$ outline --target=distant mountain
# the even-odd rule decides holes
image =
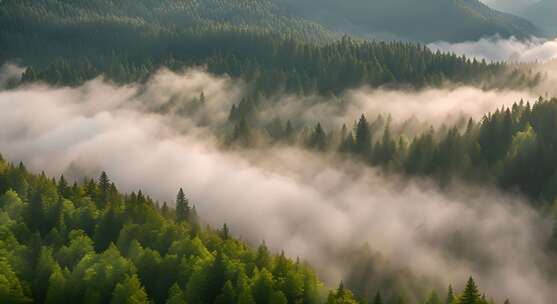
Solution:
[[[412,40],[428,42],[442,40],[453,42],[471,40],[498,34],[503,37],[515,36],[521,38],[540,34],[540,30],[530,22],[522,18],[495,10],[477,0],[320,0],[273,0],[280,3],[292,14],[297,14],[325,25],[331,29],[373,38],[386,38]]]
[[[542,28],[545,33],[549,36],[556,37],[557,35],[557,0],[542,0],[530,6],[529,6],[522,11],[521,15],[533,22],[535,24]]]

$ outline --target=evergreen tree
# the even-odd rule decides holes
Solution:
[[[323,151],[326,149],[327,145],[327,137],[320,123],[317,123],[317,124],[312,133],[309,140],[308,145],[310,148]]]
[[[365,116],[362,114],[357,124],[355,134],[354,148],[353,148],[355,152],[360,154],[365,155],[370,152],[371,148],[371,133],[368,122]]]
[[[98,194],[96,195],[97,201],[97,205],[99,208],[103,208],[108,204],[110,197],[110,195],[111,183],[109,178],[105,171],[102,171],[102,172],[98,180]]]
[[[45,303],[49,304],[53,304],[64,303],[67,299],[67,295],[71,292],[66,288],[67,282],[66,284],[66,279],[63,272],[59,269],[55,269],[55,271],[51,275],[49,279],[47,295]]]
[[[185,294],[179,286],[179,285],[175,283],[176,284],[172,285],[168,293],[168,298],[166,302],[166,304],[186,304],[185,298]]]
[[[236,303],[236,294],[232,284],[230,281],[227,281],[224,286],[221,292],[218,296],[215,301],[215,304],[221,304]]]
[[[182,188],[180,188],[177,195],[176,202],[176,220],[179,222],[183,222],[188,220],[190,216],[190,209],[189,202],[186,198]]]
[[[112,299],[110,304],[145,304],[149,303],[145,290],[142,286],[137,276],[133,274],[133,276],[126,278],[124,281],[117,284],[114,290]]]
[[[9,263],[6,259],[6,257],[0,257],[0,303],[30,303],[30,300],[25,296],[23,288],[19,279]]]
[[[463,292],[462,293],[459,298],[459,304],[480,304],[481,298],[481,297],[476,284],[472,277],[470,277]]]
[[[222,232],[222,237],[224,240],[228,240],[229,238],[229,229],[227,224],[226,223],[223,225]]]
[[[447,298],[446,299],[445,304],[452,304],[455,299],[454,293],[453,290],[452,285],[449,285],[447,294]]]

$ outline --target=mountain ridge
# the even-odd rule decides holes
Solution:
[[[540,30],[528,20],[506,13],[498,11],[477,0],[427,0],[423,1],[409,0],[375,0],[371,1],[357,0],[343,1],[341,5],[338,1],[328,0],[318,1],[314,0],[275,0],[292,13],[325,25],[330,29],[338,31],[349,30],[351,34],[372,38],[384,38],[385,33],[395,39],[429,42],[442,40],[452,42],[457,42],[471,40],[477,40],[482,37],[498,35],[502,37],[508,37],[527,38],[533,35],[541,35]]]

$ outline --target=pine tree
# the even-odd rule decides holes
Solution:
[[[97,203],[100,208],[104,208],[108,203],[110,190],[111,186],[111,183],[109,178],[105,171],[102,171],[102,172],[99,178],[98,187],[99,193]]]
[[[185,297],[185,295],[181,288],[179,287],[177,283],[176,283],[171,286],[171,287],[168,292],[168,297],[166,303],[167,304],[186,304]]]
[[[160,211],[162,216],[164,217],[168,217],[170,213],[170,211],[167,203],[165,202],[164,201]]]
[[[52,304],[63,303],[67,298],[68,290],[66,290],[66,279],[63,273],[60,269],[56,269],[51,275],[49,279],[49,284],[45,304]]]
[[[215,301],[215,304],[221,304],[236,303],[236,293],[231,282],[227,280],[221,292],[217,297]]]
[[[370,152],[371,148],[371,133],[368,122],[365,116],[362,114],[358,122],[356,127],[354,147],[354,152],[364,155]]]
[[[452,304],[454,300],[455,299],[453,290],[452,285],[449,285],[448,289],[447,298],[445,304]]]
[[[65,179],[64,175],[62,174],[60,177],[57,188],[60,195],[65,198],[68,198],[70,190],[70,189],[66,180]]]
[[[481,297],[476,284],[472,277],[470,277],[468,281],[464,290],[460,296],[459,300],[459,304],[480,304],[481,298]]]
[[[327,143],[327,138],[325,133],[320,123],[317,123],[317,124],[310,137],[309,142],[309,147],[315,149],[320,150],[322,151],[326,149]]]
[[[136,274],[132,276],[127,278],[124,281],[117,284],[114,290],[112,299],[110,304],[145,304],[149,303],[148,300],[147,295]]]
[[[229,238],[229,228],[227,224],[225,224],[227,223],[223,224],[222,233],[222,237],[224,240],[228,240]]]
[[[182,188],[180,188],[177,195],[176,202],[176,220],[179,222],[183,222],[188,220],[190,211],[189,202],[186,198]]]

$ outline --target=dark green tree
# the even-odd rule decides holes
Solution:
[[[188,199],[186,198],[182,188],[180,188],[177,195],[176,200],[176,219],[178,222],[182,222],[187,221],[190,217],[190,213],[191,209],[190,208]]]

